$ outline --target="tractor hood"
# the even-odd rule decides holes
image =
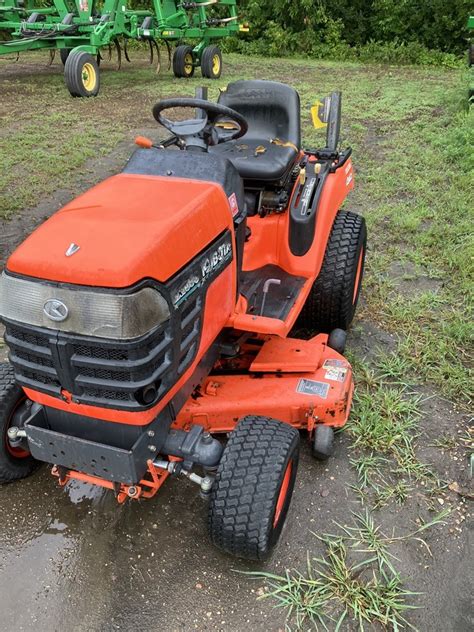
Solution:
[[[33,232],[10,257],[7,263],[7,271],[20,275],[65,283],[101,287],[126,288],[145,278],[153,278],[159,281],[166,281],[189,262],[221,233],[232,226],[232,216],[226,196],[222,188],[214,183],[167,177],[125,174],[109,178],[69,203]]]

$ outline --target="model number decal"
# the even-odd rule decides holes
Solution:
[[[216,247],[199,262],[199,272],[195,269],[180,285],[177,290],[173,291],[172,296],[173,307],[177,307],[189,296],[199,288],[217,271],[232,257],[232,246],[230,240]]]
[[[219,268],[231,255],[231,242],[226,242],[221,245],[207,257],[201,262],[202,279],[204,279],[208,276],[215,270]]]

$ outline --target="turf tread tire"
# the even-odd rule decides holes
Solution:
[[[256,416],[247,416],[241,420],[231,434],[221,460],[211,494],[209,510],[209,531],[212,542],[218,547],[235,556],[255,560],[263,560],[269,555],[280,535],[290,503],[297,471],[299,451],[299,432],[291,426],[271,418]],[[276,526],[273,525],[276,504],[287,465],[292,460],[291,477],[284,506]]]
[[[19,385],[15,382],[13,367],[7,363],[0,363],[0,474],[0,483],[9,483],[27,477],[39,466],[39,462],[32,457],[22,458],[16,458],[7,451],[6,444],[6,436],[7,426],[12,411],[19,401],[23,396],[23,392]]]
[[[346,330],[353,320],[362,282],[364,262],[361,269],[359,279],[359,289],[353,302],[354,289],[360,252],[362,248],[365,256],[366,244],[366,227],[364,218],[350,211],[339,211],[335,218],[327,244],[322,266],[319,274],[315,281],[301,313],[299,323],[303,327],[307,329],[328,332],[338,328]]]

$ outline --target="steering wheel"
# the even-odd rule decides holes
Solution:
[[[167,129],[175,136],[182,141],[183,146],[187,148],[198,148],[204,151],[210,146],[236,139],[241,137],[248,131],[248,124],[245,118],[236,111],[220,104],[197,98],[176,98],[161,100],[153,106],[153,115],[155,120]],[[172,108],[196,108],[202,112],[202,117],[179,121],[171,121],[162,115],[163,111]]]

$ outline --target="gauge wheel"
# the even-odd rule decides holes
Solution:
[[[193,76],[194,72],[194,56],[192,47],[188,45],[179,45],[176,49],[173,55],[173,72],[176,77],[181,78],[189,78]]]
[[[201,72],[203,77],[211,79],[216,79],[220,78],[222,70],[222,55],[219,47],[213,45],[205,48],[202,54],[201,63]]]
[[[88,97],[97,96],[100,88],[100,81],[99,66],[96,59],[88,53],[81,51],[72,50],[68,56],[65,65],[64,73],[66,85],[72,97]]]

